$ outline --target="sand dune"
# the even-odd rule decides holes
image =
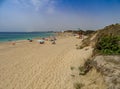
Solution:
[[[84,62],[84,60],[91,56],[92,50],[92,48],[89,48],[89,50],[76,50],[75,45],[81,42],[81,40],[73,37],[67,37],[63,39],[59,39],[55,42],[58,44],[54,45],[53,45],[48,42],[47,42],[43,45],[41,45],[34,41],[35,42],[30,43],[26,41],[26,42],[17,43],[15,46],[7,44],[4,46],[5,45],[0,45],[0,89],[73,89],[73,80],[71,77],[71,71],[70,67],[73,66],[78,66],[79,64]]]

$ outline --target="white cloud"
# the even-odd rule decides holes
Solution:
[[[20,4],[24,6],[25,7],[29,7],[30,5],[29,4],[29,0],[15,0],[14,2],[18,4]]]
[[[45,10],[43,11],[47,13],[52,13],[56,10],[55,9],[56,0],[15,0],[15,2],[17,2],[18,4],[18,2],[26,7],[32,7],[36,10],[35,11]]]
[[[11,28],[25,28],[25,31],[34,31],[39,30],[37,31],[48,30],[58,30],[75,29],[79,28],[84,29],[95,29],[101,27],[106,24],[112,23],[113,21],[116,22],[117,18],[115,19],[110,19],[113,17],[106,15],[108,16],[102,16],[101,18],[98,16],[92,16],[82,12],[81,10],[79,13],[74,13],[71,11],[65,11],[57,10],[57,9],[56,5],[60,2],[57,0],[15,0],[11,2],[12,1],[8,0],[9,4],[10,6],[11,4],[11,8],[7,7],[8,3],[2,7],[0,15],[0,27]],[[119,17],[118,15],[117,17]],[[105,17],[106,19],[104,19]],[[107,19],[107,21],[105,20]]]
[[[42,0],[31,0],[31,2],[34,6],[36,11],[40,10],[38,9],[44,6],[42,5],[44,4]]]
[[[44,11],[47,12],[49,14],[50,12],[50,14],[54,12],[55,10],[55,0],[31,0],[33,5],[34,5],[36,11],[38,11],[42,9],[46,10]]]
[[[55,3],[57,3],[53,0],[51,2],[50,1],[47,9],[47,13],[50,14],[54,13],[55,11]]]

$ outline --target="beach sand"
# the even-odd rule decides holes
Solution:
[[[81,40],[74,37],[65,37],[64,39],[62,38],[58,38],[55,45],[53,45],[48,41],[44,43],[46,44],[39,44],[35,41],[31,42],[26,41],[15,43],[17,44],[13,45],[10,43],[6,43],[0,44],[0,89],[74,89],[73,82],[74,84],[74,80],[71,76],[72,72],[70,68],[73,66],[76,67],[80,66],[79,65],[84,63],[84,61],[92,55],[92,48],[88,46],[88,50],[83,49],[81,50],[77,50],[75,45],[78,44],[80,44]]]

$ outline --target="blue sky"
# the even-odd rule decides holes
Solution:
[[[94,30],[102,28],[107,25],[116,23],[120,23],[120,9],[119,11],[120,5],[120,0],[0,0],[0,31],[38,31],[57,30],[76,29],[80,28],[83,29],[92,29]]]

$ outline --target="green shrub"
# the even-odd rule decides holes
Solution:
[[[76,69],[74,67],[70,67],[71,71],[72,70]]]
[[[75,89],[80,89],[85,86],[84,84],[80,83],[75,83],[74,85]]]
[[[99,52],[103,54],[120,54],[120,47],[119,40],[120,42],[120,37],[116,36],[104,36],[106,37],[102,37],[99,39],[97,44],[96,47]]]
[[[85,75],[91,70],[93,66],[92,65],[93,61],[89,59],[87,59],[83,66],[80,66],[79,69],[80,73],[79,71],[79,75]]]

